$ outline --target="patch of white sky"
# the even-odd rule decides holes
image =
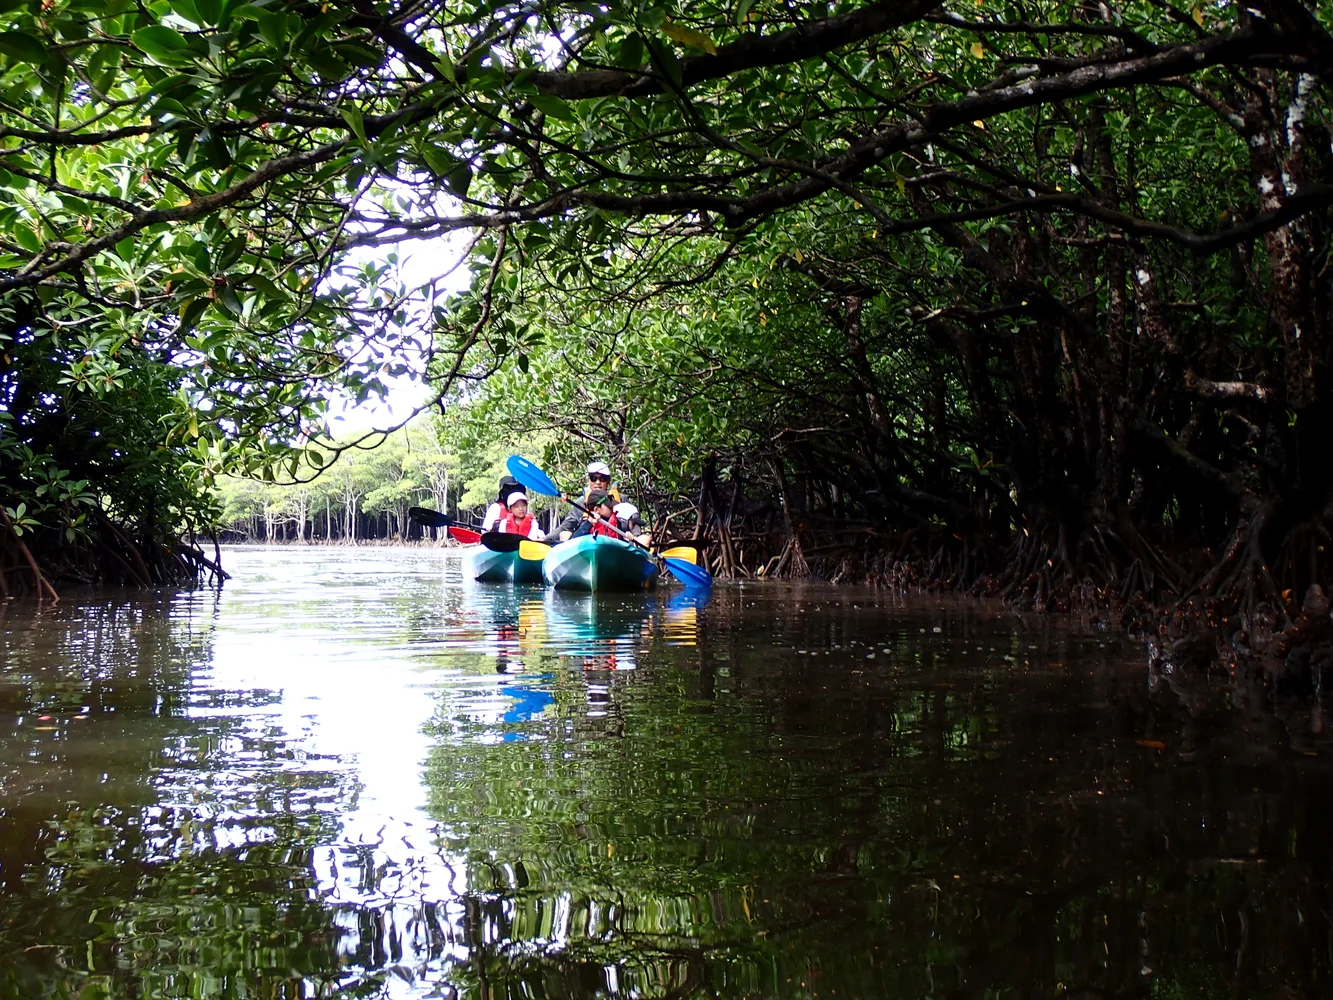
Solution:
[[[349,255],[348,264],[387,263],[396,255],[396,271],[405,289],[416,291],[416,308],[409,307],[409,322],[429,322],[421,305],[432,296],[437,303],[444,297],[465,290],[471,279],[467,257],[474,233],[461,229],[443,237],[424,240],[404,240],[394,245],[359,250]],[[422,377],[423,359],[418,355],[398,358],[414,370],[412,375],[385,376],[386,394],[381,398],[372,398],[359,403],[345,393],[333,392],[326,417],[326,431],[339,438],[397,426],[425,404],[433,393]],[[575,33],[573,28],[559,35],[544,33],[538,37],[540,65],[555,70],[568,59],[568,41]],[[363,204],[394,189],[392,182],[382,182],[363,197]],[[441,202],[452,214],[461,211],[462,204],[442,192]],[[506,60],[504,51],[491,49],[492,58]]]
[[[456,232],[446,236],[422,240],[405,240],[393,245],[355,251],[347,259],[348,265],[387,264],[411,298],[406,310],[409,324],[425,324],[433,322],[424,305],[431,300],[438,304],[449,296],[465,290],[472,278],[467,259],[472,240],[468,232]],[[409,352],[395,357],[410,369],[410,374],[382,376],[386,391],[383,397],[372,397],[360,403],[344,392],[332,392],[325,420],[327,432],[336,439],[398,426],[429,401],[433,392],[424,379],[425,358],[418,352]]]

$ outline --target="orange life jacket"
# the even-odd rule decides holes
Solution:
[[[516,518],[512,512],[506,512],[505,516],[499,521],[495,530],[505,533],[514,533],[525,537],[529,537],[534,521],[534,515],[530,513],[521,519]]]

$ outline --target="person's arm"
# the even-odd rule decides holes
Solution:
[[[592,521],[588,520],[581,520],[577,525],[573,531],[568,537],[578,537],[590,534],[592,526]]]
[[[546,534],[542,530],[535,516],[533,522],[530,528],[528,535],[529,540],[545,542],[546,538]]]
[[[484,533],[493,529],[496,523],[502,515],[503,507],[497,502],[493,502],[488,508],[482,523],[481,531]]]
[[[560,523],[557,529],[556,534],[558,540],[566,540],[572,536],[579,525],[582,516],[579,511],[571,509],[565,516]]]

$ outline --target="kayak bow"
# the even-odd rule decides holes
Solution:
[[[616,539],[594,536],[582,536],[554,545],[541,564],[546,584],[556,588],[589,591],[636,591],[654,587],[659,574],[657,566],[642,548]]]

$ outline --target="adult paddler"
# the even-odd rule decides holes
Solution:
[[[508,502],[511,494],[523,492],[523,486],[511,475],[506,474],[499,479],[498,499],[490,504],[485,514],[480,531],[487,532],[494,530],[499,521],[505,517],[508,511]]]
[[[611,498],[613,505],[621,500],[619,491],[611,485],[611,471],[606,463],[594,460],[587,465],[588,484],[579,503],[587,509],[593,493],[598,492]],[[547,541],[553,543],[570,539],[579,525],[584,516],[576,509],[571,509],[565,516],[556,529],[549,535]]]

